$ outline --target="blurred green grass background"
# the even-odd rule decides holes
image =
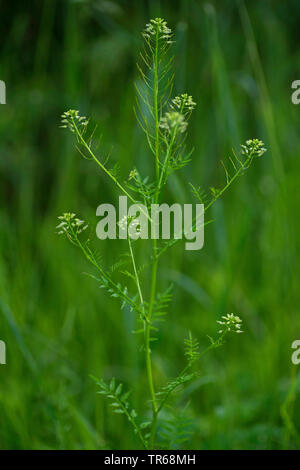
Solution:
[[[112,159],[120,164],[124,180],[134,164],[146,175],[154,164],[144,149],[143,136],[136,123],[133,110],[137,73],[135,65],[141,43],[140,32],[151,17],[163,16],[175,32],[175,93],[187,91],[199,103],[191,121],[189,144],[195,147],[192,164],[170,181],[167,197],[178,202],[192,201],[187,182],[206,187],[224,182],[220,161],[249,137],[262,138],[269,150],[208,214],[216,221],[206,228],[204,250],[190,253],[177,246],[164,260],[159,282],[164,286],[170,279],[175,285],[175,297],[153,353],[155,383],[162,386],[168,376],[173,376],[184,366],[183,340],[190,328],[205,348],[208,334],[214,335],[219,315],[233,311],[243,317],[245,334],[231,338],[224,347],[205,357],[200,365],[201,378],[178,398],[184,419],[191,419],[191,435],[185,449],[267,449],[300,448],[299,368],[291,364],[291,342],[300,337],[299,304],[299,183],[300,161],[299,108],[291,103],[291,82],[299,78],[299,34],[300,9],[297,1],[231,1],[172,0],[165,1],[117,0],[32,0],[30,7],[21,2],[1,3],[0,79],[7,83],[7,105],[0,105],[0,338],[7,344],[7,365],[0,366],[0,449],[133,449],[137,441],[123,417],[114,415],[96,391],[89,374],[109,378],[113,375],[133,387],[138,411],[143,410],[146,390],[143,358],[136,338],[131,334],[136,321],[130,312],[120,313],[119,305],[82,273],[89,270],[80,253],[54,233],[58,214],[70,210],[93,222],[98,204],[117,200],[115,190],[94,166],[81,159],[69,134],[58,128],[60,114],[71,107],[94,119],[103,134],[101,151],[105,154],[112,149]],[[118,246],[98,241],[106,266],[116,257]]]

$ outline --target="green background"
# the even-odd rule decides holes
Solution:
[[[170,180],[167,197],[177,202],[194,202],[187,182],[207,188],[225,183],[220,162],[248,138],[261,138],[269,149],[207,215],[216,221],[205,228],[205,247],[199,252],[186,252],[182,243],[163,258],[159,281],[163,289],[171,279],[175,286],[174,299],[153,351],[155,385],[161,386],[184,366],[183,341],[190,328],[204,349],[208,342],[207,335],[215,335],[219,316],[233,311],[244,319],[244,334],[231,337],[224,346],[204,357],[199,367],[201,378],[176,397],[176,411],[188,438],[187,443],[179,444],[180,433],[168,410],[170,446],[199,449],[265,449],[300,448],[299,368],[291,363],[291,343],[300,337],[299,304],[299,234],[300,108],[291,102],[291,82],[299,78],[299,33],[300,9],[298,1],[213,1],[187,0],[153,1],[50,0],[29,2],[1,2],[0,79],[7,83],[7,105],[0,105],[0,337],[7,345],[7,364],[0,367],[0,449],[133,449],[139,444],[123,416],[113,415],[89,377],[89,373],[107,379],[114,375],[132,389],[136,411],[147,414],[145,368],[138,338],[131,333],[135,326],[135,316],[127,311],[120,312],[119,303],[110,297],[83,273],[91,270],[77,250],[54,232],[58,215],[69,210],[96,224],[95,208],[102,202],[117,202],[118,192],[93,164],[80,158],[70,134],[58,127],[61,113],[72,107],[98,121],[102,139],[100,156],[111,152],[111,161],[120,163],[122,180],[135,165],[145,175],[153,171],[153,163],[134,115],[136,63],[142,42],[140,32],[151,17],[163,16],[175,33],[175,93],[188,91],[198,103],[189,127],[189,147],[195,147],[192,163]],[[97,247],[107,267],[126,246],[97,241]]]

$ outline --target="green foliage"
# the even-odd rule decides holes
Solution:
[[[193,419],[188,416],[188,411],[186,407],[176,413],[175,410],[170,410],[167,416],[163,421],[160,429],[158,434],[160,439],[159,448],[164,449],[167,447],[171,449],[184,449],[192,437],[195,432],[195,423]]]
[[[143,444],[144,448],[148,449],[148,444],[146,438],[142,435],[142,430],[148,427],[148,423],[145,422],[140,425],[137,423],[136,419],[138,416],[135,410],[131,408],[128,399],[130,395],[130,391],[123,393],[123,383],[116,384],[115,378],[112,378],[109,384],[106,384],[103,380],[99,380],[92,376],[92,378],[100,388],[99,394],[103,395],[112,401],[111,406],[115,414],[124,414],[127,418],[129,422],[133,427],[135,432],[138,436]]]
[[[185,383],[189,382],[197,377],[197,373],[186,373],[187,368],[185,368],[181,374],[177,377],[176,378],[169,381],[156,395],[158,399],[158,410],[161,411],[170,397],[172,393],[182,385],[187,384]]]
[[[92,146],[94,132],[87,137],[88,121],[85,117],[81,117],[78,111],[71,110],[62,114],[62,127],[68,127],[76,136],[77,142],[83,149],[82,153],[85,158],[94,160],[116,185],[132,201],[136,201],[127,191],[132,191],[139,197],[138,202],[144,202],[148,207],[150,203],[158,203],[163,188],[172,172],[181,168],[189,162],[191,153],[185,154],[185,141],[189,118],[196,105],[191,96],[185,93],[169,100],[173,82],[173,76],[170,72],[172,56],[168,59],[169,48],[171,43],[171,31],[164,20],[157,18],[147,25],[143,34],[146,45],[141,57],[145,71],[139,66],[140,77],[144,84],[142,89],[137,87],[138,96],[142,104],[146,106],[145,112],[139,104],[138,108],[143,121],[142,127],[146,135],[149,146],[155,157],[156,182],[148,183],[148,177],[142,177],[136,169],[131,171],[125,188],[114,172],[110,170],[95,156]],[[88,242],[83,243],[78,239],[82,226],[87,227],[84,222],[76,218],[74,214],[64,214],[58,227],[61,233],[65,233],[73,244],[79,246],[87,258],[97,268],[101,275],[97,282],[113,297],[122,299],[122,308],[128,304],[138,315],[137,320],[142,326],[134,332],[143,334],[145,358],[152,409],[151,431],[149,435],[149,445],[152,449],[155,445],[158,415],[175,389],[195,378],[197,374],[187,372],[198,359],[207,351],[223,344],[223,338],[232,328],[239,333],[241,320],[233,314],[222,317],[224,321],[218,321],[223,327],[217,340],[211,340],[211,345],[200,353],[199,343],[190,335],[185,341],[185,353],[188,363],[184,370],[174,379],[168,382],[159,393],[155,393],[155,389],[152,372],[151,343],[159,339],[152,334],[159,331],[157,327],[166,314],[168,306],[172,299],[170,287],[161,294],[157,290],[158,256],[175,243],[173,241],[165,245],[160,253],[156,239],[153,240],[151,269],[151,289],[149,301],[144,299],[142,284],[136,262],[132,242],[128,236],[128,245],[133,271],[126,270],[121,272],[134,282],[137,292],[135,296],[129,295],[127,288],[112,279],[114,268],[106,272],[97,262]],[[212,199],[206,204],[205,209],[211,206],[224,192],[241,173],[251,165],[253,159],[262,155],[266,150],[260,140],[248,140],[242,148],[243,161],[236,157],[237,165],[230,159],[234,171],[231,176],[223,164],[226,176],[226,183],[222,189],[211,188]],[[102,393],[113,400],[112,405],[116,413],[125,414],[143,442],[141,431],[135,422],[136,411],[128,411],[129,404],[124,396],[120,396],[122,384],[115,389],[114,378],[108,387],[102,380],[98,382]],[[208,201],[202,191],[191,185],[193,193],[200,201]],[[83,152],[88,152],[86,157]]]
[[[199,344],[197,340],[193,338],[191,332],[189,332],[189,337],[184,341],[185,345],[185,355],[187,358],[190,365],[198,359],[200,354],[199,349]]]
[[[228,155],[239,169],[234,153],[243,162],[238,143],[259,134],[270,150],[265,158],[258,157],[224,196],[217,199],[205,214],[205,248],[195,255],[182,252],[180,241],[165,250],[158,270],[157,291],[162,292],[173,282],[173,298],[164,321],[152,335],[160,340],[150,344],[155,392],[159,391],[187,365],[182,344],[190,329],[199,342],[200,353],[218,340],[214,323],[228,312],[238,312],[244,320],[244,334],[223,337],[224,347],[212,349],[192,366],[199,376],[175,389],[157,419],[156,447],[172,447],[170,436],[161,441],[160,434],[165,420],[183,411],[195,421],[188,439],[181,447],[188,449],[298,449],[300,444],[299,368],[290,362],[290,345],[299,331],[299,220],[296,216],[299,206],[299,107],[290,102],[290,81],[295,78],[295,64],[299,55],[298,40],[299,9],[296,1],[274,2],[271,10],[268,2],[176,2],[135,2],[114,0],[107,2],[48,1],[31,3],[28,9],[18,9],[14,3],[3,2],[1,77],[7,84],[7,105],[1,105],[0,186],[1,207],[0,300],[0,338],[7,343],[7,366],[1,366],[0,443],[1,449],[130,449],[141,445],[125,415],[113,415],[106,399],[102,400],[88,374],[104,377],[106,383],[113,375],[133,390],[132,403],[142,421],[152,421],[150,395],[146,378],[144,332],[134,337],[131,332],[142,327],[139,314],[121,299],[109,298],[106,288],[98,289],[100,282],[85,276],[86,270],[101,281],[100,271],[54,233],[55,217],[68,211],[89,222],[89,227],[78,236],[82,243],[87,237],[97,263],[140,304],[135,281],[122,272],[134,272],[126,241],[95,241],[95,206],[103,202],[114,202],[120,191],[112,180],[105,179],[94,160],[79,160],[71,132],[57,129],[58,116],[67,108],[80,108],[82,116],[91,116],[85,138],[95,131],[91,144],[95,155],[137,201],[144,198],[126,185],[136,185],[128,176],[134,168],[150,188],[149,204],[155,193],[156,177],[151,156],[132,110],[134,82],[145,90],[134,66],[139,45],[136,39],[148,13],[168,18],[176,40],[169,51],[175,54],[176,75],[170,99],[187,89],[197,103],[184,134],[187,154],[194,148],[190,164],[170,175],[162,196],[166,201],[189,202],[188,182],[204,190],[209,203],[213,198],[209,187],[222,188],[227,180],[220,158],[231,177],[235,171]],[[146,241],[132,242],[143,298],[150,305],[151,261]],[[77,146],[88,159],[89,153],[76,141]],[[167,105],[160,117],[174,109]],[[166,243],[158,242],[159,254]],[[148,113],[149,125],[154,126]]]

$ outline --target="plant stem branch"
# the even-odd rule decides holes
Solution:
[[[159,32],[157,28],[155,44],[154,61],[154,107],[155,129],[155,153],[156,171],[156,175],[157,183],[159,180],[159,127],[158,104],[158,42]]]
[[[89,154],[92,158],[97,164],[112,180],[117,186],[131,201],[131,202],[136,203],[135,199],[131,196],[115,177],[98,159],[95,155],[91,148],[87,143],[83,137],[81,132],[79,130],[74,119],[72,119],[72,122],[78,139],[81,144],[87,150]]]

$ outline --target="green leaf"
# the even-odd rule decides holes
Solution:
[[[115,389],[115,378],[112,378],[112,379],[109,386],[110,391],[114,391]]]
[[[120,409],[116,409],[115,408],[114,413],[119,414],[124,414],[125,413],[124,410],[123,410],[119,408]]]
[[[141,429],[144,429],[150,426],[151,426],[152,423],[149,421],[147,421],[140,424],[140,426]]]

